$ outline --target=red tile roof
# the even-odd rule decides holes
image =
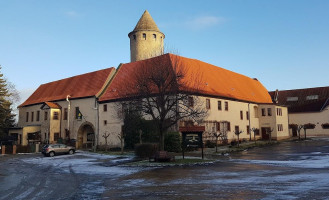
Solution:
[[[286,90],[278,91],[277,93],[274,91],[269,92],[272,98],[273,99],[277,98],[278,104],[281,105],[287,106],[288,108],[289,113],[310,112],[319,112],[321,111],[328,106],[329,106],[329,87],[318,87],[314,88],[308,88],[302,89]],[[297,100],[295,101],[288,101],[289,96],[290,98],[294,98]],[[317,98],[313,98],[316,96],[317,94]],[[306,98],[309,96],[309,99]],[[277,95],[277,97],[274,96]]]
[[[113,68],[109,68],[101,70],[80,75],[60,80],[40,85],[38,89],[22,104],[19,107],[41,103],[49,101],[66,100],[67,95],[71,95],[70,99],[79,98],[94,96],[100,91],[108,78],[110,74],[115,68],[111,67]]]
[[[126,97],[119,93],[123,90],[127,90],[127,85],[134,84],[135,73],[142,67],[150,68],[149,64],[152,59],[160,59],[162,63],[167,63],[168,67],[173,67],[177,62],[181,66],[186,66],[186,74],[183,81],[185,87],[180,89],[183,91],[193,91],[203,95],[207,95],[258,103],[272,103],[271,97],[265,87],[257,80],[252,79],[246,76],[224,69],[198,60],[186,58],[171,54],[165,54],[159,57],[149,59],[121,65],[117,71],[111,83],[99,100],[105,101],[115,100]],[[195,90],[195,83],[196,81],[200,83],[199,90]],[[130,93],[136,92],[136,89],[131,89]]]
[[[50,108],[61,109],[61,106],[59,104],[51,102],[45,102],[44,105],[46,105]]]

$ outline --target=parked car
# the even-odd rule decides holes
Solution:
[[[75,147],[64,145],[66,144],[47,144],[42,148],[42,152],[44,156],[48,156],[52,157],[56,155],[63,154],[74,154],[76,149],[75,148]]]

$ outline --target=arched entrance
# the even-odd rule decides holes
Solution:
[[[84,122],[80,127],[78,131],[77,141],[76,146],[78,149],[87,148],[92,148],[94,144],[95,140],[95,129],[92,123],[88,122]]]

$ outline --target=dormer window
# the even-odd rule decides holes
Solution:
[[[146,33],[143,33],[143,39],[147,40],[146,39]]]
[[[298,97],[287,97],[287,101],[298,101]]]
[[[306,100],[317,100],[318,99],[318,95],[310,95],[306,97]]]

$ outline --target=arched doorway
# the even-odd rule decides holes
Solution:
[[[95,129],[92,123],[88,122],[84,122],[80,127],[78,131],[78,134],[76,146],[78,149],[87,148],[92,148],[94,144],[95,140]]]

